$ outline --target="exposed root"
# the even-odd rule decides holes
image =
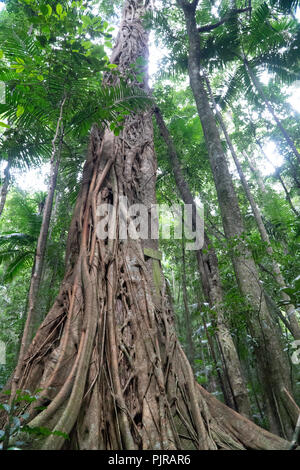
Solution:
[[[118,235],[119,219],[111,229],[117,236],[106,241],[98,237],[97,227],[100,217],[97,210],[101,203],[110,203],[118,210],[119,196],[126,196],[130,204],[141,202],[149,208],[155,201],[156,160],[154,156],[151,113],[146,112],[127,118],[121,137],[114,137],[108,130],[103,134],[94,126],[92,130],[88,155],[84,170],[82,183],[69,233],[66,258],[66,274],[53,307],[40,327],[19,369],[20,373],[16,380],[18,388],[34,390],[43,388],[38,405],[47,405],[42,412],[31,405],[29,426],[43,426],[69,434],[68,440],[54,433],[41,443],[42,449],[105,449],[109,450],[130,449],[238,449],[289,448],[288,442],[266,432],[213,398],[195,382],[191,368],[176,338],[173,313],[167,296],[163,276],[159,292],[153,281],[153,260],[144,258],[144,247],[157,250],[156,240],[119,240]],[[129,0],[125,4],[122,27],[114,56],[122,72],[138,58],[147,56],[147,37],[140,20],[140,14],[145,12],[146,3],[140,0]]]

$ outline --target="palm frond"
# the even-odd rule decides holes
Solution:
[[[32,264],[34,253],[32,252],[21,252],[17,254],[6,268],[3,276],[3,280],[5,283],[10,282],[18,275],[20,274],[23,269],[28,269]]]

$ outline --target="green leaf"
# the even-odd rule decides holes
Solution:
[[[47,6],[48,12],[48,16],[51,16],[52,12],[52,8],[49,4],[45,5]]]
[[[57,14],[61,16],[63,11],[63,8],[61,4],[59,2],[56,6],[56,10]]]
[[[84,41],[83,40],[82,45],[85,49],[89,49],[93,46],[92,45],[91,41]]]
[[[21,73],[24,69],[24,66],[20,64],[13,64],[12,63],[11,68],[14,68],[17,73]]]
[[[140,56],[141,57],[138,57],[136,61],[136,65],[140,66],[144,66],[148,63],[147,62],[144,57]]]
[[[61,431],[55,430],[57,431],[54,431],[50,434],[56,435],[62,437],[67,440],[69,440],[69,436],[68,434]]]
[[[10,128],[10,126],[9,125],[5,123],[0,121],[0,127]]]
[[[294,279],[293,282],[294,285],[296,290],[300,290],[300,276],[296,276],[298,277]]]
[[[48,9],[46,5],[41,5],[40,10],[43,15],[43,16],[47,16],[48,14]]]
[[[18,117],[20,117],[24,112],[25,111],[23,106],[22,105],[18,105],[16,113],[17,118]]]
[[[290,287],[287,287],[280,289],[287,294],[289,295],[293,295],[295,291],[294,290],[294,289]]]
[[[81,18],[83,25],[84,28],[86,28],[90,25],[91,21],[90,17],[86,15],[84,16],[81,17]]]
[[[46,407],[48,406],[40,406],[33,408],[38,411],[42,411],[48,408]]]

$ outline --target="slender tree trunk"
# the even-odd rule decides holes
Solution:
[[[237,279],[241,292],[247,300],[248,308],[247,320],[253,341],[254,349],[261,376],[261,381],[277,424],[276,431],[287,435],[291,435],[296,417],[295,410],[289,410],[286,397],[283,391],[284,387],[292,388],[287,356],[284,351],[279,329],[268,310],[255,263],[249,250],[244,242],[245,236],[243,223],[238,203],[222,146],[214,115],[210,107],[209,101],[200,72],[200,41],[195,18],[195,7],[184,0],[177,0],[178,5],[183,9],[185,17],[189,42],[189,75],[191,85],[202,126],[209,156],[210,164],[216,187],[225,234],[229,244],[231,256]]]
[[[300,217],[299,213],[295,208],[293,204],[291,199],[290,194],[280,174],[280,168],[276,169],[273,163],[272,162],[265,153],[261,144],[257,139],[256,142],[260,149],[265,159],[273,166],[275,173],[275,175],[278,179],[281,184],[286,196],[286,200],[287,200],[292,210],[297,217]]]
[[[253,197],[247,181],[244,174],[238,158],[221,114],[218,109],[215,101],[213,95],[208,78],[204,73],[209,95],[209,96],[213,105],[216,115],[224,135],[237,169],[242,185],[249,202],[262,240],[266,246],[266,250],[270,258],[274,272],[276,281],[279,287],[282,288],[286,287],[286,283],[284,279],[278,264],[274,258],[274,254],[269,237],[262,219],[260,211]],[[291,299],[285,292],[281,291],[281,296],[282,300],[289,303],[285,308],[288,318],[289,329],[294,337],[296,339],[300,339],[300,328],[297,317],[295,313],[295,306],[290,303]]]
[[[25,327],[23,340],[24,344],[24,353],[25,353],[39,324],[40,320],[36,307],[39,289],[43,273],[47,242],[50,225],[53,203],[56,187],[61,155],[63,132],[62,124],[63,110],[65,99],[65,97],[61,103],[60,114],[57,124],[56,134],[52,142],[53,148],[51,160],[50,174],[50,178],[47,195],[44,208],[41,228],[37,244],[34,263],[34,270],[30,286],[28,304],[29,305],[27,317],[28,332]],[[57,138],[59,141],[58,148],[56,145]]]
[[[235,409],[247,417],[251,415],[249,398],[236,348],[235,347],[229,328],[225,319],[224,304],[224,299],[218,267],[218,260],[211,241],[205,233],[204,253],[197,252],[199,270],[203,286],[207,286],[206,298],[213,311],[216,313],[216,320],[214,321],[216,328],[216,334],[224,366],[224,374],[227,380],[228,388],[232,394],[232,398]]]
[[[185,251],[184,241],[182,238],[182,268],[183,272],[182,277],[182,286],[184,306],[185,322],[186,337],[187,345],[187,355],[193,370],[194,366],[195,354],[192,334],[191,316],[188,303],[187,285],[186,274],[186,265],[185,256],[186,258]]]
[[[216,400],[194,381],[191,367],[176,338],[172,311],[169,306],[164,279],[160,278],[160,291],[155,290],[154,279],[157,240],[149,240],[153,251],[138,238],[120,239],[118,233],[118,219],[108,240],[98,235],[96,228],[100,218],[98,209],[103,202],[110,202],[117,208],[120,202],[119,196],[127,196],[130,204],[142,201],[149,209],[155,200],[155,185],[156,163],[154,151],[151,112],[144,112],[127,117],[122,133],[118,138],[108,131],[103,133],[93,126],[88,155],[84,170],[82,183],[69,233],[66,261],[66,273],[57,299],[34,338],[20,369],[18,388],[34,391],[37,387],[42,389],[39,400],[29,407],[29,426],[42,426],[69,434],[69,441],[56,432],[38,443],[44,449],[157,449],[246,449],[286,449],[290,446],[288,442],[261,429]],[[113,56],[122,73],[140,57],[147,57],[147,33],[143,30],[142,19],[150,5],[147,0],[125,0],[121,26]],[[47,406],[41,411],[38,404]],[[149,253],[144,259],[144,248]]]
[[[274,258],[274,254],[269,237],[262,219],[260,211],[252,195],[249,187],[236,154],[232,153],[241,181],[253,212],[262,241],[266,244],[266,251],[270,257],[274,273],[275,279],[280,289],[286,287],[286,283],[277,262]],[[287,315],[288,327],[295,339],[300,339],[300,326],[295,312],[296,312],[295,306],[291,303],[291,299],[285,292],[281,291],[281,297],[284,302],[288,304],[285,308]]]
[[[260,96],[264,102],[268,110],[272,116],[276,123],[278,128],[284,137],[288,145],[300,163],[300,155],[293,141],[283,126],[281,122],[277,116],[273,107],[268,99],[265,94],[259,81],[255,75],[246,57],[244,55],[243,60],[245,67],[254,86]]]
[[[11,177],[10,172],[10,163],[8,162],[6,167],[4,171],[4,177],[1,189],[0,204],[0,217],[1,217],[5,204],[8,192]]]
[[[230,388],[229,384],[228,377],[224,377],[227,374],[224,374],[225,369],[226,365],[225,366],[225,362],[222,358],[223,377],[222,375],[218,364],[213,337],[209,331],[207,325],[206,317],[204,311],[202,315],[202,320],[204,329],[207,339],[211,356],[217,373],[219,383],[226,405],[234,409],[235,409],[235,403],[233,399],[234,394]],[[198,304],[200,309],[201,304],[200,299],[198,299]],[[218,341],[215,342],[220,350],[220,345]]]
[[[281,184],[286,196],[286,200],[287,200],[292,210],[296,216],[296,217],[300,217],[300,213],[296,210],[291,199],[290,193],[289,192],[280,173],[280,169],[276,169],[275,174],[275,178],[276,176]]]
[[[204,242],[205,255],[202,250],[197,251],[196,255],[203,291],[207,301],[212,309],[216,310],[217,324],[217,328],[216,332],[224,360],[229,387],[232,390],[233,402],[237,410],[246,416],[250,416],[250,405],[236,349],[225,321],[223,303],[224,305],[223,295],[219,273],[217,256],[216,255],[211,242],[205,232]],[[177,154],[176,149],[159,109],[155,107],[155,113],[156,119],[160,132],[164,139],[168,149],[168,154],[173,170],[176,184],[179,192],[183,200],[186,204],[190,204],[194,207],[193,222],[193,231],[197,227],[195,218],[196,209],[194,200],[192,194],[184,177]]]
[[[52,141],[52,150],[50,172],[50,178],[47,195],[43,212],[42,223],[37,244],[27,303],[28,307],[24,329],[21,342],[19,357],[12,385],[11,399],[13,399],[20,377],[20,373],[23,361],[26,355],[28,348],[39,325],[42,318],[37,306],[38,293],[41,281],[43,271],[46,249],[49,228],[58,173],[59,168],[62,143],[63,129],[62,125],[63,109],[66,99],[65,97],[61,102],[60,111],[60,115],[57,122],[56,132]],[[56,143],[60,132],[59,144],[57,149]]]
[[[254,159],[252,158],[250,154],[248,155],[244,150],[242,153],[249,166],[250,169],[258,185],[260,191],[263,196],[267,193],[267,190],[263,179]]]

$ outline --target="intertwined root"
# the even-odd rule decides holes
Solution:
[[[196,384],[188,361],[176,338],[172,311],[162,282],[160,294],[153,297],[152,259],[145,262],[141,240],[99,240],[96,231],[98,205],[107,201],[117,206],[119,197],[129,185],[117,176],[115,168],[118,160],[114,154],[114,143],[110,142],[111,159],[103,158],[103,138],[94,128],[90,148],[90,156],[85,167],[84,182],[77,203],[68,244],[68,270],[54,305],[41,326],[22,364],[17,387],[31,390],[42,389],[38,403],[29,407],[31,427],[41,426],[68,434],[70,439],[66,441],[61,435],[52,434],[42,444],[42,449],[59,449],[63,448],[82,449],[206,449],[287,448],[289,443],[264,431],[216,400]],[[37,405],[46,405],[45,410],[37,411]]]
[[[142,203],[149,209],[155,202],[155,185],[157,165],[153,147],[152,113],[144,112],[127,118],[121,136],[116,137],[107,131],[103,134],[94,126],[92,130],[88,155],[83,174],[82,186],[77,201],[69,233],[66,257],[66,273],[56,300],[37,333],[24,358],[20,361],[11,382],[12,389],[42,390],[38,402],[28,407],[30,427],[42,427],[69,434],[69,440],[58,434],[52,434],[40,444],[43,449],[224,449],[286,449],[289,443],[264,431],[213,398],[195,382],[191,368],[176,338],[173,315],[165,290],[165,283],[161,273],[161,285],[158,293],[153,282],[153,260],[144,260],[144,246],[140,240],[118,240],[118,219],[116,219],[116,238],[102,240],[97,236],[98,209],[102,203],[111,203],[117,210],[120,196],[127,196],[129,204]],[[124,74],[139,57],[147,57],[147,34],[143,28],[141,19],[151,3],[143,0],[125,0],[121,27],[112,60]],[[155,242],[151,241],[150,249],[157,249]]]

